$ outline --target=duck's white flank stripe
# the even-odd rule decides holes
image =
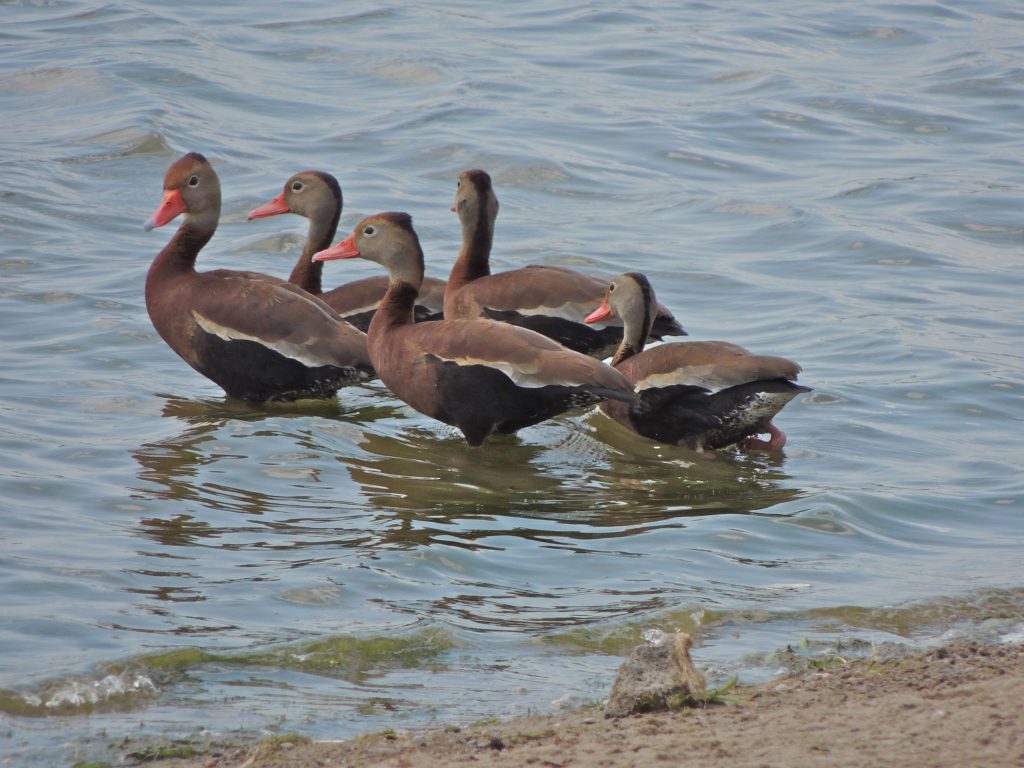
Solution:
[[[322,359],[311,352],[305,345],[295,344],[282,340],[275,342],[270,342],[266,340],[214,322],[197,311],[193,309],[192,314],[197,324],[205,331],[226,341],[251,341],[273,350],[284,356],[310,367],[317,367],[327,365],[339,365],[336,361]]]

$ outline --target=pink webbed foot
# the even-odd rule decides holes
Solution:
[[[769,436],[769,440],[764,440],[754,437],[749,437],[742,441],[741,445],[748,450],[779,450],[783,448],[787,441],[785,433],[769,421],[765,426]]]

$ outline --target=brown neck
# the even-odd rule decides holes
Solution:
[[[448,282],[449,288],[454,291],[476,279],[490,274],[489,259],[492,246],[495,217],[491,213],[487,204],[483,200],[478,207],[477,216],[471,220],[462,222],[462,245],[459,256],[451,271]]]
[[[625,337],[611,360],[612,367],[616,367],[625,360],[643,351],[645,345],[642,341],[637,345],[629,343]]]
[[[414,324],[414,307],[419,290],[415,285],[400,279],[391,282],[374,315],[368,330],[368,335],[375,335],[398,326]]]
[[[214,218],[211,224],[209,220],[197,220],[187,216],[172,238],[154,260],[148,272],[146,287],[147,293],[165,279],[195,272],[195,262],[199,253],[212,237],[216,229],[217,222]]]
[[[322,278],[323,262],[312,262],[313,254],[330,246],[335,236],[341,212],[340,206],[336,206],[331,218],[319,216],[310,217],[307,237],[303,250],[287,280],[311,294],[319,296],[322,292]]]

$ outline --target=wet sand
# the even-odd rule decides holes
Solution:
[[[726,766],[899,766],[907,768],[1024,766],[1024,645],[955,644],[888,661],[863,660],[816,669],[759,686],[738,686],[729,692],[734,703],[617,719],[607,719],[599,709],[585,709],[561,714],[424,732],[380,733],[340,742],[315,742],[281,737],[245,746],[211,750],[197,756],[146,763],[161,768],[300,768],[328,766],[439,768],[450,766],[607,766]]]

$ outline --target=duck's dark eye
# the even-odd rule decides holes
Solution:
[[[296,180],[291,184],[291,189],[296,192],[302,191],[304,187],[303,182]]]
[[[617,286],[613,283],[609,285],[608,290],[609,292],[613,292]]]
[[[371,236],[375,234],[375,227],[371,225],[368,225],[363,228],[362,233],[367,236]]]
[[[188,180],[188,186],[193,187],[197,187],[199,184],[199,177],[196,175],[192,175]]]

